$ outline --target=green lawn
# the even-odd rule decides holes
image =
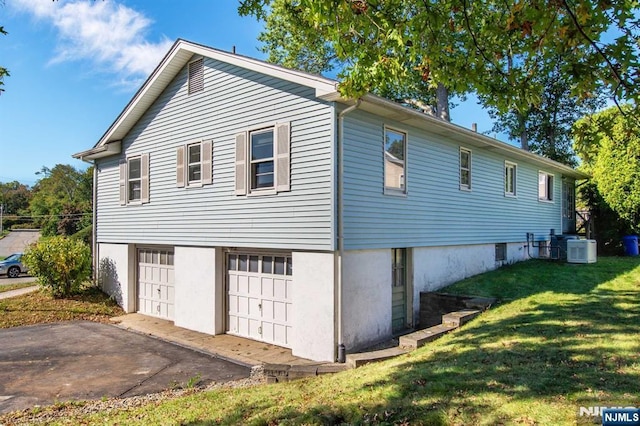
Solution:
[[[40,290],[24,295],[0,300],[0,328],[6,328],[27,325],[76,320],[88,320],[102,322],[108,322],[111,317],[120,315],[124,313],[116,303],[100,290],[94,287],[86,287],[79,293],[63,299],[55,299],[48,293]],[[4,424],[0,417],[0,425]]]
[[[424,424],[434,425],[509,424],[574,425],[579,406],[605,405],[640,406],[640,258],[600,258],[595,265],[574,265],[532,261],[511,266],[467,280],[445,289],[450,292],[507,298],[467,325],[443,338],[405,356],[338,374],[288,383],[204,392],[131,409],[88,415],[72,410],[58,421],[62,424],[250,424],[261,425],[284,424]]]

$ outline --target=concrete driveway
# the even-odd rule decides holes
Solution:
[[[46,405],[64,401],[134,396],[161,391],[176,385],[185,385],[191,379],[199,375],[201,384],[230,381],[248,377],[250,373],[249,368],[143,335],[127,331],[111,325],[82,321],[20,327],[0,330],[0,413],[29,408],[35,405]]]

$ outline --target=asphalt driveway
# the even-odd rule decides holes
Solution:
[[[103,397],[125,397],[158,392],[177,385],[184,385],[191,379],[199,376],[202,384],[235,380],[250,376],[249,368],[143,335],[127,331],[111,325],[82,321],[19,327],[0,330],[0,413],[72,400],[99,399]]]
[[[6,257],[13,253],[20,252],[24,252],[27,247],[32,243],[37,241],[40,237],[40,233],[39,230],[16,230],[11,232],[3,238],[0,238],[0,256]]]

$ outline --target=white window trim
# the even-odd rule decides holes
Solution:
[[[469,148],[460,147],[459,152],[459,189],[463,191],[472,191],[472,152]],[[463,152],[468,154],[469,160],[469,164],[467,169],[463,168],[462,163],[462,156]],[[468,170],[469,178],[469,184],[462,184],[462,173],[464,170]]]
[[[131,205],[142,204],[142,155],[137,155],[135,156],[127,157],[126,162],[126,202]],[[140,177],[137,179],[131,180],[129,175],[130,169],[130,164],[132,160],[138,160],[140,163]],[[130,182],[134,181],[136,180],[140,182],[140,198],[133,200],[130,197]]]
[[[148,153],[140,153],[142,154],[128,156],[119,161],[119,201],[121,206],[132,205],[138,205],[150,203],[150,180],[149,159],[150,157]],[[129,176],[130,162],[139,158],[140,164],[140,199],[135,200],[131,200],[129,194],[129,185],[130,181]]]
[[[235,195],[242,196],[268,196],[291,191],[291,122],[272,122],[267,124],[260,125],[249,128],[235,135]],[[270,130],[273,135],[273,155],[272,159],[274,167],[273,174],[274,178],[273,187],[252,189],[251,134],[265,132]]]
[[[186,187],[199,187],[203,186],[202,176],[203,170],[203,145],[201,141],[186,144],[185,155],[185,181]],[[200,168],[200,179],[191,181],[189,178],[189,166],[199,164]],[[197,145],[199,147],[200,153],[200,158],[199,162],[195,163],[190,163],[190,157],[189,152],[190,148]]]
[[[176,186],[180,188],[197,188],[205,185],[209,185],[213,183],[213,139],[201,139],[177,146],[176,155]],[[198,163],[189,163],[189,148],[198,145],[200,150],[200,179],[189,181],[189,165],[194,165]]]
[[[510,161],[504,161],[503,178],[503,188],[505,197],[517,198],[518,191],[517,190],[518,178],[517,174],[518,174],[518,164]],[[506,171],[508,167],[513,167],[513,192],[508,192],[506,188]]]
[[[555,183],[556,179],[554,174],[539,169],[538,174],[538,179],[537,183],[538,191],[538,201],[546,203],[555,203],[555,193],[554,195],[555,187]],[[545,174],[545,179],[546,197],[543,199],[540,195],[540,176]],[[551,177],[551,185],[549,185],[549,177]]]
[[[275,126],[269,126],[248,131],[247,136],[247,166],[248,178],[247,183],[248,195],[269,195],[277,193],[276,188],[277,183],[276,180],[277,173],[276,156],[277,156],[276,149],[276,137]],[[252,142],[251,138],[253,134],[265,133],[270,131],[272,134],[272,157],[270,159],[262,159],[258,161],[253,161],[251,158]],[[273,184],[271,187],[259,188],[252,188],[253,182],[252,164],[266,162],[270,160],[273,164]]]
[[[382,147],[383,180],[383,194],[400,197],[406,197],[408,194],[408,175],[407,171],[408,165],[408,132],[391,126],[384,126],[383,130]],[[403,134],[404,136],[404,169],[402,174],[404,181],[404,187],[402,188],[386,187],[386,177],[385,156],[386,152],[385,143],[386,135],[387,131],[391,131]]]

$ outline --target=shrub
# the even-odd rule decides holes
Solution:
[[[44,238],[29,248],[22,259],[31,272],[37,279],[40,285],[50,290],[55,297],[64,297],[78,291],[82,283],[90,277],[91,271],[91,257],[90,248],[83,241],[62,236],[53,236],[55,237]]]

